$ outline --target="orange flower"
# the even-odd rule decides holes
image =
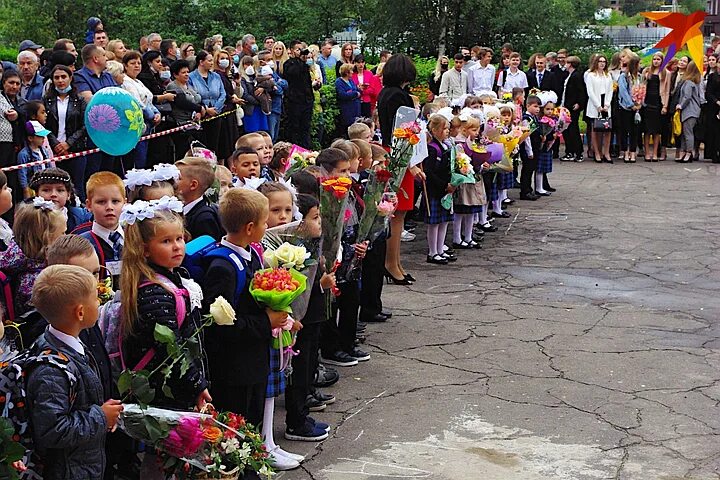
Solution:
[[[344,186],[349,186],[352,184],[352,180],[350,178],[346,177],[340,177],[337,179],[337,183]]]
[[[415,145],[420,142],[420,138],[418,135],[414,134],[413,134],[409,137],[409,141],[410,145]]]
[[[400,128],[396,128],[393,132],[393,136],[397,138],[407,138],[412,134],[406,129]]]
[[[216,443],[223,438],[223,434],[220,428],[214,426],[210,426],[203,429],[203,438],[207,440],[212,443]]]

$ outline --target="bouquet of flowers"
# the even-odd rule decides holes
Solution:
[[[392,176],[388,170],[384,169],[380,169],[370,173],[363,197],[365,208],[359,220],[357,235],[357,242],[360,243],[369,240],[373,241],[386,227],[386,220],[394,211],[395,206],[383,199],[385,193]],[[376,221],[378,216],[383,217],[383,221],[381,225],[377,225]]]
[[[553,116],[556,120],[556,124],[555,131],[560,134],[567,129],[571,122],[571,116],[570,111],[566,108],[561,106],[555,108],[553,112]]]
[[[400,186],[411,159],[415,146],[419,144],[421,140],[420,135],[422,130],[421,126],[417,121],[417,111],[406,107],[400,107],[395,118],[395,127],[392,134],[391,149],[387,169],[391,175],[389,182],[389,190],[396,193],[400,190]],[[407,192],[402,193],[407,197]]]
[[[100,305],[103,305],[110,301],[114,298],[115,294],[114,290],[112,288],[112,277],[108,275],[104,280],[100,280],[97,286],[98,298],[100,302]]]
[[[644,105],[647,90],[646,83],[638,81],[632,85],[631,90],[631,95],[634,105]]]
[[[155,448],[166,473],[180,479],[197,477],[202,471],[209,478],[236,478],[248,468],[264,477],[269,478],[274,474],[262,442],[262,437],[254,426],[246,423],[242,416],[229,412],[218,413],[211,409],[209,413],[184,412],[143,406],[136,404],[125,404],[119,420],[120,427],[131,437]]]
[[[465,183],[469,183],[473,184],[476,182],[474,174],[475,174],[470,157],[465,152],[462,146],[460,145],[454,148],[454,155],[451,154],[451,179],[450,183],[456,187]]]
[[[285,177],[288,178],[294,173],[303,169],[310,165],[314,165],[318,152],[307,150],[294,144],[290,152],[289,159],[286,165]]]
[[[341,177],[331,177],[321,182],[320,197],[320,210],[322,225],[322,251],[325,258],[325,266],[327,272],[332,272],[339,252],[349,190],[352,182],[349,178]]]
[[[544,137],[555,131],[557,124],[557,120],[550,116],[542,116],[540,119],[539,126],[541,134]]]

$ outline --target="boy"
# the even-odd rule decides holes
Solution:
[[[540,197],[533,193],[532,184],[532,180],[537,167],[537,155],[540,151],[541,146],[540,129],[536,129],[525,141],[520,147],[522,166],[520,182],[521,186],[520,199],[534,201]],[[532,95],[527,98],[527,110],[523,117],[523,119],[529,122],[538,122],[538,117],[541,107],[541,101],[539,97]]]
[[[218,197],[221,198],[232,186],[232,172],[226,167],[222,165],[217,165],[215,172],[215,178],[219,183],[220,190]]]
[[[18,153],[17,160],[18,165],[48,159],[53,157],[52,151],[46,147],[46,138],[51,132],[44,127],[36,120],[26,122],[25,126],[27,137],[27,145]],[[32,174],[47,167],[47,164],[35,166],[18,170],[18,177],[20,186],[22,190],[23,199],[27,199],[33,197],[34,193],[29,185],[30,179]]]
[[[349,140],[358,147],[359,151],[359,163],[358,172],[365,172],[371,167],[372,161],[372,151],[371,144],[364,140],[357,139]],[[366,174],[363,180],[368,179]]]
[[[51,363],[41,363],[30,370],[27,380],[28,408],[34,443],[44,465],[43,477],[48,480],[59,479],[98,479],[103,477],[106,460],[104,447],[106,432],[115,430],[118,417],[123,409],[120,400],[103,401],[103,392],[94,358],[79,339],[79,332],[96,324],[98,314],[97,282],[93,275],[81,267],[65,265],[54,265],[46,268],[39,276],[33,288],[32,302],[51,325],[35,344],[38,351],[48,350],[55,351],[67,358],[66,371]],[[74,377],[75,381],[72,386],[69,379]]]
[[[209,204],[204,195],[207,189],[214,183],[215,177],[212,166],[205,158],[187,157],[175,163],[180,171],[180,178],[177,182],[176,189],[184,204],[183,211],[185,222],[185,226],[192,238],[197,238],[203,235],[208,235],[218,242],[224,233],[220,224],[216,206]]]
[[[509,68],[501,73],[498,81],[499,93],[511,93],[514,88],[519,88],[528,89],[528,83],[526,75],[519,67],[521,60],[520,53],[514,52],[509,55]]]
[[[236,142],[235,147],[236,149],[245,148],[253,149],[257,153],[260,164],[260,167],[257,174],[258,177],[265,178],[269,181],[273,181],[269,168],[269,164],[272,159],[273,154],[271,140],[270,143],[270,149],[266,148],[268,147],[265,137],[259,133],[254,132],[243,135]]]
[[[87,198],[86,206],[93,215],[94,220],[90,230],[80,234],[91,242],[103,267],[102,277],[109,275],[113,278],[113,286],[115,290],[119,289],[119,279],[122,263],[122,251],[124,240],[124,231],[120,225],[119,220],[123,205],[126,203],[125,189],[122,179],[114,173],[103,171],[91,175],[86,185]]]
[[[369,127],[365,123],[355,122],[348,127],[348,138],[351,140],[359,139],[371,142],[373,138],[373,133]]]
[[[219,212],[221,223],[227,234],[220,242],[220,246],[230,250],[229,258],[212,258],[208,266],[202,287],[204,292],[206,309],[219,295],[231,302],[237,315],[235,324],[227,326],[213,325],[207,329],[205,343],[208,355],[210,376],[214,392],[214,405],[221,410],[233,411],[242,415],[253,425],[258,425],[263,419],[266,387],[269,371],[269,352],[273,328],[281,328],[290,322],[287,313],[274,311],[260,306],[250,296],[249,287],[255,272],[263,267],[262,259],[249,245],[261,241],[265,232],[269,209],[267,197],[254,190],[237,188],[229,190],[220,201]],[[236,288],[239,281],[243,282],[242,289]]]
[[[230,169],[239,184],[238,186],[244,185],[245,179],[258,176],[260,169],[260,159],[256,150],[250,147],[238,147],[233,153],[230,159]]]

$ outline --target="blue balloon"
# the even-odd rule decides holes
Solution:
[[[85,115],[85,125],[89,136],[96,146],[109,155],[116,156],[124,155],[134,149],[142,135],[145,128],[143,113],[139,103],[124,89],[117,87],[107,87],[94,94],[86,108]]]
[[[487,163],[495,163],[501,161],[503,156],[504,150],[504,146],[500,143],[492,143],[486,146],[487,151],[491,154],[490,158]]]

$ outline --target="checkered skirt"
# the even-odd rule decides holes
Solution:
[[[540,152],[538,155],[538,160],[537,173],[548,173],[552,172],[552,158],[553,154],[552,150],[548,152]]]
[[[427,204],[425,198],[422,199],[420,208],[422,208],[425,214],[425,224],[439,224],[453,221],[454,216],[450,211],[443,208],[440,202],[440,198],[427,197],[428,199]],[[428,203],[429,207],[430,215],[427,215]]]
[[[270,347],[270,374],[269,372],[266,393],[266,398],[272,398],[277,397],[284,393],[286,384],[286,376],[284,371],[280,371],[280,353],[279,349]]]
[[[499,173],[497,177],[497,181],[496,182],[498,190],[512,189],[514,185],[514,172],[508,172],[506,173]]]

